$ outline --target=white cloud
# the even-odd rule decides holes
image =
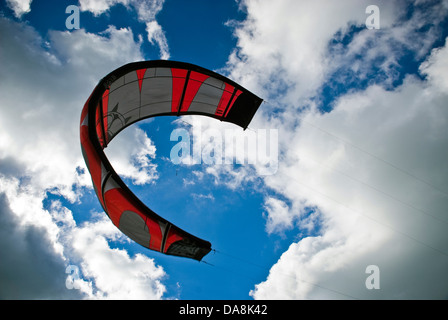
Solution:
[[[182,154],[179,158],[174,160],[182,165],[202,164],[206,173],[213,176],[216,184],[221,183],[233,190],[243,187],[248,183],[258,183],[257,176],[261,176],[274,174],[278,168],[278,151],[277,147],[278,137],[276,129],[271,131],[262,129],[257,131],[251,129],[245,130],[233,124],[206,117],[185,116],[180,120],[173,121],[180,126],[189,125],[189,127],[181,129],[173,135],[172,139],[179,142],[172,150],[174,158],[177,152],[186,151],[186,155]],[[183,143],[191,143],[190,147],[183,147]]]
[[[364,11],[369,1],[340,1],[336,2],[296,1],[291,0],[274,3],[255,0],[249,0],[242,2],[248,13],[248,18],[235,29],[235,34],[238,38],[238,49],[229,57],[229,64],[232,78],[236,79],[266,99],[271,97],[282,98],[282,94],[286,92],[288,101],[296,104],[313,95],[326,76],[335,66],[334,61],[326,58],[326,52],[329,41],[338,30],[346,31],[351,24],[358,25],[364,24],[367,16]],[[382,25],[385,29],[390,23],[389,14],[393,9],[393,5],[387,2],[382,4]]]
[[[153,44],[157,43],[160,49],[160,58],[163,59],[168,60],[170,57],[168,45],[166,37],[163,31],[161,26],[156,22],[158,21],[151,21],[146,23],[146,28],[148,41]]]
[[[93,13],[93,14],[97,16],[102,14],[106,12],[113,6],[117,4],[121,4],[125,6],[126,6],[131,2],[128,0],[79,0],[80,8],[83,11],[89,11]]]
[[[2,225],[0,236],[9,246],[1,246],[0,253],[3,261],[9,261],[1,266],[2,288],[0,294],[1,298],[82,299],[161,299],[166,290],[161,281],[166,276],[163,268],[155,265],[154,260],[139,254],[132,257],[124,250],[112,249],[107,241],[129,241],[110,221],[104,214],[99,214],[90,221],[77,226],[72,213],[58,201],[52,202],[48,211],[42,208],[42,194],[30,185],[21,185],[18,179],[8,179],[3,176],[0,182],[0,200],[2,204]],[[81,270],[76,281],[79,288],[70,290],[66,287],[67,277],[66,268],[69,264]]]
[[[139,0],[102,0],[98,1],[94,0],[80,0],[80,6],[82,11],[89,11],[97,16],[109,11],[110,8],[118,4],[123,5],[129,9],[136,9],[139,21],[146,24],[147,39],[152,44],[156,43],[160,50],[160,58],[168,60],[170,56],[168,43],[164,32],[156,20],[156,15],[163,9],[164,0],[147,0],[143,1]]]
[[[0,71],[0,108],[2,115],[0,122],[0,190],[2,205],[2,218],[5,223],[0,233],[1,239],[10,237],[9,245],[1,250],[2,261],[12,261],[2,265],[2,277],[9,277],[1,294],[4,298],[132,298],[160,299],[166,291],[162,282],[165,275],[163,269],[155,264],[153,260],[139,255],[129,256],[126,251],[110,248],[107,241],[117,239],[120,234],[107,218],[80,225],[75,224],[74,213],[57,201],[50,202],[46,192],[62,195],[70,201],[79,203],[82,191],[93,187],[81,154],[79,139],[79,122],[81,109],[98,80],[113,69],[133,60],[141,60],[140,43],[135,43],[131,29],[118,29],[110,27],[100,35],[90,34],[81,29],[73,32],[49,32],[49,42],[44,45],[42,38],[32,27],[0,17],[0,32],[3,44],[2,57],[4,64]],[[131,130],[136,142],[123,161],[133,165],[131,175],[138,182],[145,183],[156,177],[156,168],[150,163],[155,151],[153,144],[141,131]],[[79,281],[81,288],[77,290],[67,290],[66,285],[66,266],[73,263],[82,270],[83,276]],[[124,278],[129,279],[127,283],[119,282]],[[137,286],[131,291],[131,285]]]
[[[307,113],[302,124],[296,131],[287,155],[297,162],[286,162],[280,169],[282,174],[272,177],[268,184],[297,204],[304,203],[315,205],[320,209],[324,223],[320,236],[306,238],[292,245],[273,268],[266,282],[258,285],[252,293],[255,298],[344,298],[326,288],[337,290],[351,297],[366,298],[444,298],[448,289],[440,283],[441,271],[440,267],[448,264],[445,232],[448,221],[446,210],[448,204],[446,195],[437,190],[448,190],[446,165],[448,141],[447,123],[448,115],[444,106],[448,103],[448,96],[434,88],[432,84],[410,78],[396,91],[387,91],[376,86],[369,87],[366,91],[342,97],[332,112],[323,115],[315,112]],[[390,278],[382,282],[386,288],[375,294],[363,288],[364,268],[371,264],[379,265],[381,269],[400,276],[400,281]],[[269,207],[268,230],[276,220],[278,226],[289,227],[293,217],[282,207],[276,211]],[[399,170],[379,159],[383,159],[403,169]],[[422,257],[429,260],[429,264],[421,262]],[[272,211],[277,213],[276,219],[270,216]],[[325,287],[309,285],[306,281]],[[347,279],[347,284],[341,283],[341,279]],[[291,277],[297,282],[291,284]],[[403,172],[413,172],[411,176]],[[325,132],[315,128],[324,128]],[[430,181],[430,185],[421,181]]]
[[[0,98],[3,116],[1,120],[0,139],[0,154],[2,158],[16,158],[17,163],[25,167],[24,175],[29,177],[43,188],[56,187],[60,193],[73,201],[78,197],[71,188],[72,184],[90,183],[89,179],[77,173],[73,168],[84,167],[84,160],[80,156],[79,149],[72,147],[79,145],[79,123],[73,120],[79,118],[80,110],[96,82],[114,67],[138,58],[139,44],[134,44],[131,30],[110,28],[103,36],[92,35],[82,30],[74,32],[52,32],[50,36],[52,40],[52,51],[45,51],[40,48],[42,39],[32,28],[20,26],[3,18],[1,28],[2,38],[6,46],[2,53],[4,61],[10,61],[1,71],[2,82]]]
[[[448,74],[448,50],[445,48],[438,48],[433,50],[431,55],[428,60],[423,63],[420,68],[421,72],[426,75],[431,82],[431,84],[438,88],[442,91],[446,91],[448,88],[448,77],[445,76]]]
[[[446,242],[448,173],[446,167],[448,145],[446,124],[448,97],[442,88],[446,88],[446,48],[435,50],[420,70],[427,75],[427,81],[407,76],[398,88],[393,88],[395,82],[400,79],[400,58],[411,53],[417,60],[426,56],[440,34],[440,21],[446,14],[446,6],[417,4],[411,16],[406,16],[406,2],[381,2],[381,30],[353,30],[351,26],[362,28],[366,18],[365,9],[369,3],[360,1],[296,2],[266,2],[250,0],[244,2],[249,17],[236,26],[235,33],[238,38],[238,49],[229,57],[228,68],[230,76],[272,102],[264,103],[251,126],[257,128],[278,128],[281,159],[277,175],[263,177],[265,184],[287,199],[289,204],[266,197],[266,230],[279,233],[296,225],[299,236],[305,228],[314,228],[317,220],[320,225],[319,235],[307,236],[292,244],[272,268],[267,280],[257,285],[250,293],[256,299],[345,298],[446,298],[448,287],[440,281],[448,264]],[[322,114],[317,109],[320,103],[319,89],[331,78],[345,86],[347,81],[360,82],[371,79],[364,87],[355,87],[339,96],[332,111]],[[365,286],[365,268],[373,263],[382,271],[381,290],[367,290]],[[312,218],[306,217],[310,208],[316,208]],[[428,32],[423,35],[420,29],[428,23]]]
[[[114,249],[110,248],[107,240],[111,238],[115,240],[126,237],[114,226],[110,222],[103,214],[99,220],[91,222],[87,222],[78,228],[74,229],[71,236],[71,242],[74,250],[79,258],[83,277],[86,279],[93,279],[94,291],[91,286],[83,286],[84,292],[89,298],[102,299],[161,299],[166,290],[161,281],[165,275],[162,267],[156,266],[153,260],[140,254],[130,257],[126,251],[121,249]]]
[[[290,214],[288,206],[284,201],[270,197],[265,200],[265,209],[268,215],[267,217],[266,230],[270,234],[279,230],[283,230],[292,228],[293,224],[293,220],[294,216]]]
[[[131,179],[134,184],[140,185],[150,183],[158,178],[157,165],[152,162],[156,155],[156,148],[153,142],[149,139],[144,131],[138,128],[130,128],[122,132],[110,143],[105,151],[108,157],[108,158],[115,170],[120,176]]]
[[[31,11],[31,6],[32,0],[6,0],[7,6],[13,10],[14,14],[17,18],[21,18],[23,15]]]
[[[54,298],[65,299],[83,298],[78,291],[70,291],[65,288],[65,262],[61,257],[61,252],[55,248],[54,228],[49,225],[47,219],[39,219],[46,216],[41,207],[41,203],[31,196],[24,193],[17,195],[12,184],[5,181],[3,176],[0,176],[0,205],[0,255],[2,263],[0,265],[0,276],[1,280],[0,299],[50,299]],[[26,212],[35,214],[34,221],[30,214],[24,218],[23,204],[27,203]],[[21,204],[20,201],[26,201]]]
[[[215,199],[212,193],[204,194],[192,193],[192,197],[196,200],[203,200],[212,201],[212,203]]]

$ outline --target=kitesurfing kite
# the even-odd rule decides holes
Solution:
[[[115,226],[134,241],[147,248],[167,254],[191,258],[200,261],[211,249],[211,243],[190,234],[174,225],[151,210],[130,190],[113,169],[103,150],[119,132],[137,121],[151,117],[164,116],[201,115],[236,124],[245,130],[262,102],[260,98],[224,76],[195,65],[181,62],[158,60],[127,64],[111,72],[98,83],[85,104],[82,111],[80,125],[81,148],[88,169],[90,173],[95,191],[103,208]]]

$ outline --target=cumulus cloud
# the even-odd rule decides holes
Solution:
[[[273,97],[277,99],[282,97],[282,93],[288,92],[287,99],[294,104],[301,103],[307,98],[315,94],[315,90],[320,86],[325,77],[336,65],[331,59],[327,59],[326,52],[328,44],[338,30],[345,32],[352,25],[358,26],[364,24],[366,19],[365,10],[367,2],[361,1],[318,2],[314,1],[283,1],[277,4],[271,4],[257,0],[249,0],[242,3],[248,15],[247,19],[239,24],[235,31],[238,40],[237,48],[229,58],[230,73],[233,78],[237,79],[249,88],[254,90],[266,99]],[[394,7],[388,3],[384,3],[381,7],[383,12],[382,19],[382,27],[386,29],[390,25],[389,12],[393,14]]]
[[[91,299],[161,299],[166,290],[164,285],[161,282],[165,275],[163,268],[155,265],[154,260],[140,254],[138,254],[132,257],[124,250],[110,248],[107,239],[128,241],[118,229],[110,223],[110,219],[102,215],[92,222],[87,222],[78,228],[74,229],[70,237],[73,249],[79,259],[83,278],[86,283],[91,278],[92,285],[80,285],[80,289]]]
[[[448,50],[445,48],[437,48],[432,51],[431,56],[420,66],[420,70],[423,74],[427,76],[433,86],[440,89],[442,91],[446,91],[448,88],[448,80],[446,76],[448,73]]]
[[[323,225],[319,236],[309,237],[291,245],[271,271],[267,280],[256,287],[252,294],[256,298],[442,298],[446,297],[446,287],[440,284],[442,266],[447,267],[446,237],[445,232],[448,221],[445,210],[448,204],[446,195],[437,189],[447,190],[446,152],[448,144],[446,126],[447,115],[444,106],[448,98],[445,94],[440,95],[425,83],[411,78],[396,91],[388,92],[381,88],[374,86],[365,91],[341,99],[333,111],[327,114],[307,113],[306,121],[295,133],[296,143],[290,145],[290,154],[297,162],[285,163],[280,170],[283,174],[270,178],[269,185],[302,208],[302,215],[307,211],[304,204],[317,206],[320,210]],[[370,264],[378,265],[381,269],[400,276],[396,278],[382,279],[383,288],[378,292],[370,292],[363,287],[366,276],[364,270]],[[267,228],[280,227],[288,228],[294,216],[287,213],[285,205],[278,208],[271,206],[268,210]],[[413,173],[413,177],[377,159],[387,159]],[[375,157],[345,143],[345,139],[374,152]],[[338,139],[319,130],[315,126],[344,139]],[[416,180],[414,176],[425,178],[431,185]],[[340,289],[341,293],[326,289]],[[421,262],[423,257],[427,260],[428,264]],[[341,283],[341,278],[346,279],[346,283]]]
[[[80,8],[83,11],[89,11],[93,13],[93,14],[97,16],[106,12],[113,6],[117,4],[121,4],[126,6],[128,5],[130,1],[128,0],[79,0]]]
[[[166,37],[163,31],[161,26],[156,22],[158,21],[151,21],[146,23],[146,28],[148,41],[153,44],[157,43],[160,49],[160,58],[166,60],[168,60],[170,57],[168,45]]]
[[[74,32],[51,32],[51,50],[41,50],[43,39],[30,27],[17,24],[2,18],[0,31],[5,45],[2,55],[4,60],[9,62],[1,71],[1,106],[4,117],[0,121],[2,127],[0,131],[0,154],[2,158],[16,158],[17,163],[25,167],[24,175],[29,177],[43,188],[56,187],[59,193],[73,201],[78,197],[70,187],[74,184],[84,185],[91,182],[73,168],[85,166],[79,152],[79,148],[72,146],[79,146],[79,123],[73,119],[79,119],[79,109],[84,103],[95,83],[112,69],[132,60],[141,60],[139,43],[134,43],[131,30],[125,29],[117,30],[111,26],[101,37],[81,30]]]
[[[77,291],[70,291],[65,288],[65,265],[59,254],[54,249],[54,245],[49,237],[46,229],[42,226],[32,224],[25,227],[20,221],[20,219],[12,209],[4,190],[0,187],[1,191],[0,196],[1,209],[0,214],[0,256],[2,261],[0,268],[1,283],[0,294],[1,299],[50,299],[56,297],[63,299],[68,299],[81,298],[82,296]],[[28,210],[40,210],[41,209],[29,203]],[[34,211],[38,215],[39,211]]]
[[[267,217],[266,230],[270,234],[278,230],[282,230],[289,229],[293,226],[293,220],[294,216],[290,214],[288,206],[284,201],[270,197],[265,201],[265,209],[267,213]]]
[[[118,4],[124,5],[127,8],[137,10],[138,20],[141,22],[146,24],[147,39],[152,44],[157,44],[160,51],[160,59],[169,59],[170,56],[168,44],[164,31],[156,19],[157,13],[161,11],[163,7],[164,0],[147,0],[143,1],[137,0],[103,0],[99,1],[85,0],[79,0],[81,11],[89,11],[97,16],[109,11],[110,8]]]
[[[278,168],[279,155],[278,148],[278,129],[253,129],[246,130],[226,122],[219,122],[215,119],[204,117],[184,116],[182,120],[174,121],[180,128],[173,132],[171,141],[179,141],[172,150],[171,161],[183,165],[191,165],[200,164],[204,165],[204,172],[214,177],[216,184],[224,184],[233,191],[249,184],[258,184],[257,176],[274,175]]]
[[[2,57],[5,64],[0,71],[0,108],[2,113],[0,135],[0,192],[2,228],[0,234],[3,246],[0,252],[2,263],[2,277],[8,275],[1,292],[2,298],[132,298],[160,299],[165,291],[162,281],[166,273],[152,259],[139,255],[130,256],[126,251],[110,248],[109,241],[126,241],[118,230],[105,218],[78,225],[75,220],[75,214],[53,198],[49,197],[49,193],[61,196],[73,203],[80,204],[82,194],[92,186],[79,146],[79,120],[82,107],[98,80],[113,69],[128,62],[142,59],[139,42],[134,42],[132,30],[110,27],[100,35],[91,34],[82,29],[71,32],[50,31],[47,44],[31,26],[0,17],[0,31],[3,44]],[[140,183],[147,183],[157,176],[155,167],[151,162],[156,150],[146,135],[137,129],[129,130],[135,142],[131,149],[126,149],[128,142],[114,141],[114,145],[121,146],[130,152],[121,159],[130,177]],[[81,272],[78,280],[79,290],[69,290],[66,286],[67,275],[66,267],[72,264],[78,266]],[[133,291],[129,288],[131,284],[137,288]],[[121,279],[130,279],[126,284]]]
[[[2,204],[0,237],[3,241],[0,253],[3,262],[1,267],[2,287],[0,294],[3,299],[160,299],[166,290],[161,281],[165,276],[163,268],[155,265],[152,259],[139,254],[132,257],[124,250],[110,248],[109,241],[130,241],[103,215],[94,215],[93,219],[78,226],[73,217],[73,213],[57,201],[53,201],[47,210],[42,207],[42,195],[29,184],[22,184],[16,179],[8,179],[3,176],[0,185],[0,200]],[[68,266],[75,268],[74,288],[66,285],[69,280]]]
[[[17,18],[21,18],[23,15],[31,11],[31,6],[32,0],[6,0],[7,6],[13,10],[14,14]]]
[[[154,181],[158,178],[157,165],[152,162],[156,155],[156,148],[153,142],[149,139],[144,131],[138,128],[130,128],[130,130],[126,130],[120,133],[105,151],[106,151],[109,160],[116,171],[120,176],[131,179],[133,184],[140,185],[150,183]]]
[[[298,2],[294,1],[272,2],[250,0],[242,2],[248,14],[246,21],[234,24],[239,46],[229,58],[228,71],[231,76],[268,100],[254,119],[252,126],[256,128],[279,128],[280,167],[277,174],[264,177],[265,185],[281,195],[285,201],[266,197],[266,230],[272,234],[295,228],[300,236],[304,229],[319,227],[313,234],[294,242],[271,269],[267,280],[257,285],[250,293],[256,299],[345,298],[446,298],[447,288],[440,280],[448,263],[446,246],[447,170],[447,96],[443,89],[446,83],[446,46],[430,51],[440,35],[441,25],[448,9],[441,3],[418,2],[411,4],[399,1],[381,3],[381,30],[368,30],[365,25],[367,2],[359,1]],[[365,285],[366,267],[373,264],[383,270],[380,290],[368,290]],[[408,74],[401,63],[407,55],[420,62],[420,71],[424,78]]]

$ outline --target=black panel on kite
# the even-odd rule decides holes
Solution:
[[[128,126],[140,120],[151,117],[167,115],[173,116],[192,115],[201,115],[236,124],[245,130],[262,102],[260,98],[226,77],[198,66],[181,62],[157,60],[131,63],[118,68],[100,81],[87,101],[82,111],[80,129],[82,152],[92,178],[94,189],[103,208],[115,225],[125,234],[144,247],[167,254],[191,258],[200,261],[211,249],[210,242],[198,238],[177,227],[155,213],[140,201],[130,190],[112,168],[103,150],[119,132]]]

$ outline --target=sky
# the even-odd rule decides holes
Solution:
[[[448,299],[448,286],[448,108],[448,1],[419,0],[415,1],[355,0],[328,1],[296,0],[185,1],[177,0],[88,0],[72,1],[6,0],[0,2],[0,209],[0,299]],[[247,131],[238,131],[242,137],[264,131],[277,133],[269,155],[276,160],[273,169],[266,173],[251,148],[238,149],[233,163],[174,163],[170,155],[177,142],[169,138],[176,128],[190,133],[191,142],[205,149],[217,141],[202,138],[208,134],[236,130],[234,126],[200,116],[154,118],[137,123],[120,133],[105,151],[114,168],[140,199],[158,214],[191,233],[212,243],[213,250],[200,262],[147,250],[127,238],[109,220],[97,200],[80,148],[79,123],[82,107],[99,80],[116,68],[132,61],[165,59],[188,62],[219,72],[250,90],[264,100]],[[79,25],[72,19],[78,10],[65,10],[71,5],[79,10]]]

